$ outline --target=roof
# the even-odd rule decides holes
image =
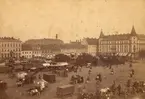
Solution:
[[[132,36],[138,36],[138,35],[135,30],[134,26],[132,26],[132,29],[130,33],[124,34],[126,33],[122,34],[108,35],[104,35],[101,29],[100,36],[99,38],[103,38],[105,40],[126,40],[130,38]]]
[[[12,37],[0,37],[0,42],[22,42],[20,40]]]
[[[22,51],[28,51],[32,50],[32,46],[28,44],[22,44]]]
[[[138,39],[143,40],[145,40],[145,35],[143,34],[139,34],[137,35]]]
[[[45,50],[56,51],[60,51],[61,50],[61,46],[56,44],[53,44],[49,45],[41,45],[40,48],[41,50]]]
[[[103,40],[126,40],[130,38],[130,34],[129,33],[127,34],[123,34],[111,35],[105,35],[103,38]]]
[[[30,39],[24,42],[27,44],[28,44],[35,45],[33,44],[38,45],[43,45],[56,44],[63,44],[63,41],[59,39],[55,39],[46,38],[42,39]]]
[[[94,38],[86,38],[86,43],[87,41],[88,45],[97,45],[98,43],[98,39]]]
[[[78,43],[67,43],[69,44],[65,44],[60,47],[63,49],[79,49],[86,48],[86,46]]]

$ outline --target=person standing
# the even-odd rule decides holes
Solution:
[[[121,85],[119,84],[117,88],[118,90],[118,94],[120,97],[121,93]]]

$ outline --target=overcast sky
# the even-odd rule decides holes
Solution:
[[[98,37],[101,29],[104,31],[104,34],[113,34],[117,32],[117,31],[122,34],[125,33],[129,33],[131,30],[132,25],[134,25],[137,32],[137,33],[141,34],[145,34],[145,0],[0,0],[0,36],[13,36],[17,38],[20,38],[22,41],[33,38],[54,38],[56,33],[57,35],[58,33],[59,38],[67,42],[71,40],[79,39],[85,37]]]

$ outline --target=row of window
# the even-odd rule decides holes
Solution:
[[[6,52],[15,51],[13,52],[21,51],[21,49],[17,48],[19,49],[1,49],[2,52]]]
[[[3,44],[3,42],[0,46],[1,47],[21,47],[21,44],[13,43],[7,43]]]
[[[32,52],[22,52],[22,54],[32,54]]]
[[[114,51],[119,52],[130,52],[130,49],[130,47],[128,46],[112,46],[114,47],[110,46],[101,46],[99,49],[100,52],[110,52]],[[132,52],[136,51],[135,52],[139,50],[139,47],[134,45],[133,48],[133,49],[131,49],[132,50],[134,51]]]
[[[131,41],[133,42],[125,41],[102,41],[98,44],[131,44],[135,43],[140,44],[145,42],[143,41]]]
[[[32,55],[26,55],[23,57],[28,58],[32,58]]]
[[[8,53],[2,53],[1,56],[3,58],[8,58],[12,56]],[[14,52],[13,57],[20,57],[20,53],[15,53]]]

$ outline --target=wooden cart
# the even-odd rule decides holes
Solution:
[[[65,85],[57,87],[57,92],[56,93],[58,97],[62,97],[68,95],[72,95],[74,93],[75,89],[74,85],[68,84],[69,85]]]
[[[43,79],[48,82],[51,83],[55,83],[56,81],[56,76],[53,74],[43,74]]]

